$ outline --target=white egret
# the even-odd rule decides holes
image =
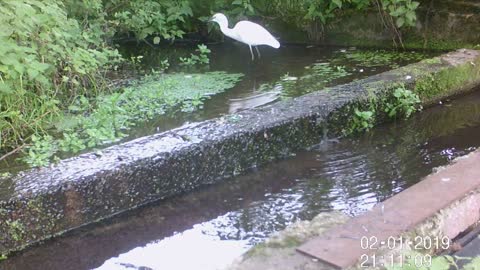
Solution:
[[[228,19],[223,13],[217,13],[209,20],[218,23],[223,34],[231,38],[248,45],[252,56],[252,62],[254,59],[254,55],[252,50],[252,46],[254,46],[256,50],[259,57],[260,57],[260,53],[257,47],[259,45],[267,45],[277,49],[280,47],[280,43],[264,28],[258,24],[248,21],[239,21],[231,30],[228,26]]]

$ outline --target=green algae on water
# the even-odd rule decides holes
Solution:
[[[338,65],[327,62],[318,62],[305,67],[306,73],[299,77],[293,77],[288,74],[286,74],[278,81],[272,84],[265,84],[261,85],[260,90],[281,89],[281,97],[293,97],[320,90],[335,83],[338,80],[353,74],[343,65]]]
[[[410,62],[415,61],[419,61],[427,57],[425,53],[411,51],[411,52],[390,51],[386,50],[374,50],[372,51],[349,51],[343,54],[338,59],[342,61],[348,60],[356,63],[361,66],[368,67],[374,67],[387,66],[391,68],[397,68],[400,66],[399,63],[408,61]]]

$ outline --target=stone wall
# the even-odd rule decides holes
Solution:
[[[417,23],[415,27],[402,30],[402,37],[406,48],[415,49],[423,49],[449,50],[461,48],[476,48],[480,43],[480,1],[432,0],[422,0],[417,12]],[[285,42],[299,43],[306,42],[328,45],[379,47],[388,48],[394,46],[392,39],[392,33],[383,26],[381,17],[376,9],[372,9],[367,14],[354,11],[346,11],[326,27],[324,39],[315,41],[309,38],[308,31],[293,29],[285,24],[276,24],[277,35]],[[311,25],[310,29],[321,29]]]

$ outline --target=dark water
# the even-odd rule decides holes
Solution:
[[[357,215],[370,208],[375,204],[412,185],[431,172],[434,167],[446,164],[454,158],[468,153],[480,146],[480,91],[468,96],[428,109],[406,121],[400,121],[379,127],[358,137],[324,141],[309,151],[300,152],[291,159],[275,163],[241,177],[234,178],[222,184],[211,186],[189,194],[165,200],[99,224],[86,227],[18,254],[0,264],[0,269],[52,269],[221,269],[253,245],[263,240],[271,234],[300,219],[310,219],[320,212],[339,210],[351,215]]]

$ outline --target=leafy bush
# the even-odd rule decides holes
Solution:
[[[0,148],[9,147],[25,142],[29,134],[36,133],[44,129],[53,117],[61,113],[61,102],[78,95],[90,95],[100,79],[100,71],[112,68],[120,58],[119,54],[105,45],[101,39],[101,35],[87,25],[83,26],[75,19],[68,18],[62,2],[56,1],[20,0],[22,1],[3,1],[0,7],[0,66]]]
[[[383,9],[387,11],[389,15],[395,19],[395,23],[397,27],[408,26],[414,26],[416,21],[416,15],[415,11],[419,5],[419,2],[414,1],[410,0],[383,0],[381,1]]]
[[[385,111],[389,117],[394,118],[402,117],[409,118],[415,111],[422,110],[420,105],[421,101],[418,95],[414,93],[410,90],[407,89],[402,85],[394,90],[393,95],[393,100],[386,103],[385,107]]]
[[[385,27],[389,28],[394,34],[398,34],[398,28],[409,26],[414,26],[416,19],[415,11],[419,5],[419,2],[408,0],[274,0],[270,1],[260,1],[264,11],[269,14],[277,17],[287,23],[292,23],[308,32],[311,38],[319,40],[323,37],[325,27],[344,10],[365,10],[371,7],[379,8],[383,16],[388,17],[384,21],[389,22],[395,20],[396,24],[386,24]]]
[[[161,37],[165,39],[173,39],[184,36],[185,33],[182,26],[193,13],[189,1],[185,0],[161,1],[148,0],[126,1],[112,1],[110,2],[121,2],[123,7],[122,10],[115,12],[114,17],[118,20],[119,32],[133,32],[138,39],[144,39],[149,36],[156,36],[155,43],[159,42]]]
[[[192,66],[198,64],[209,64],[210,60],[209,60],[208,56],[211,52],[211,51],[206,45],[200,44],[202,45],[198,45],[197,49],[198,55],[193,53],[188,57],[180,57],[180,61],[182,65]]]

